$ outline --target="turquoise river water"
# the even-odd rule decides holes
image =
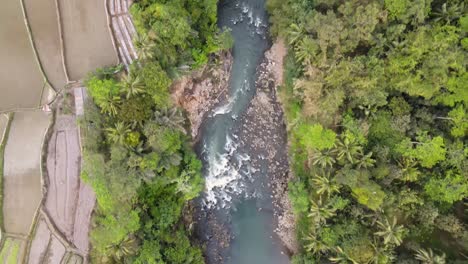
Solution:
[[[273,231],[275,224],[271,195],[271,191],[263,184],[269,180],[266,173],[253,177],[252,168],[249,163],[251,153],[247,153],[240,146],[239,141],[244,140],[232,132],[239,124],[239,119],[245,112],[255,93],[255,81],[257,77],[257,68],[263,58],[265,52],[270,46],[268,35],[268,17],[265,7],[265,0],[222,0],[219,6],[219,27],[231,28],[235,43],[233,49],[234,60],[230,83],[229,96],[227,102],[215,109],[203,124],[201,132],[201,138],[198,149],[204,162],[206,185],[206,191],[200,202],[199,224],[198,235],[200,239],[206,246],[207,263],[250,264],[277,264],[290,263],[279,240]],[[226,246],[221,234],[230,238],[230,243]]]

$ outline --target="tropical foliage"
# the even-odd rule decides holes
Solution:
[[[90,98],[86,101],[85,115],[80,125],[83,135],[83,154],[84,164],[82,177],[95,191],[97,198],[97,208],[94,215],[91,236],[92,250],[91,255],[93,263],[142,263],[173,264],[204,263],[200,247],[191,242],[190,224],[182,220],[185,207],[190,200],[198,196],[204,185],[201,173],[201,163],[193,152],[187,130],[187,123],[183,112],[175,107],[171,101],[169,87],[174,77],[183,72],[184,64],[190,69],[216,58],[216,53],[229,44],[229,32],[218,32],[216,24],[217,0],[200,1],[182,0],[173,1],[157,0],[141,0],[134,3],[131,9],[138,33],[135,43],[139,59],[129,66],[129,72],[122,72],[123,67],[100,69],[90,75],[86,82]]]
[[[467,79],[468,19],[466,1],[424,0],[267,0],[273,35],[285,39],[289,49],[285,65],[286,82],[280,90],[288,121],[291,163],[296,178],[289,183],[289,193],[297,219],[297,237],[302,246],[300,253],[293,258],[294,263],[430,263],[463,263],[467,261],[468,249],[468,236],[466,212],[466,200],[468,196],[467,125],[468,83]]]

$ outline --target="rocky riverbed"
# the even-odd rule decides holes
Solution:
[[[281,40],[274,43],[270,50],[265,53],[265,57],[257,69],[257,76],[255,84],[257,92],[243,115],[238,118],[236,126],[232,129],[232,134],[239,138],[239,148],[245,153],[249,153],[253,179],[263,173],[262,168],[267,168],[266,182],[262,183],[263,187],[269,190],[273,204],[275,232],[286,248],[285,254],[297,252],[297,243],[295,239],[295,220],[287,194],[287,187],[290,176],[287,152],[287,137],[282,108],[277,96],[277,87],[283,83],[283,60],[286,53],[286,47]],[[232,64],[232,58],[230,54],[224,54],[219,64],[214,67],[207,67],[196,72],[190,76],[185,77],[174,84],[172,90],[173,97],[177,104],[186,110],[191,126],[191,136],[197,141],[200,127],[206,117],[210,116],[216,108],[226,102],[228,96],[227,91]],[[226,252],[233,238],[231,231],[229,216],[215,209],[200,208],[200,202],[196,201],[191,206],[186,215],[193,215],[187,222],[195,223],[195,233],[200,243],[204,245],[206,255],[208,263],[223,263]]]
[[[251,157],[251,164],[255,171],[260,171],[262,166],[266,166],[269,180],[267,187],[271,189],[274,206],[274,213],[277,226],[275,232],[291,254],[297,252],[298,245],[295,239],[295,220],[288,197],[287,190],[288,182],[290,178],[288,158],[286,126],[284,120],[282,107],[277,96],[277,88],[283,83],[283,61],[286,54],[286,49],[282,40],[278,40],[273,45],[265,54],[265,58],[257,69],[256,94],[249,106],[246,112],[241,119],[241,124],[235,134],[242,138],[241,145]]]

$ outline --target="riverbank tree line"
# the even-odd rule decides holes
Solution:
[[[198,1],[188,0],[167,1],[163,0],[139,0],[132,5],[131,10],[137,31],[135,43],[139,59],[132,64],[127,74],[120,66],[97,70],[88,77],[86,84],[90,97],[86,103],[84,118],[80,121],[83,138],[83,155],[84,163],[82,177],[93,188],[97,198],[97,206],[94,213],[91,234],[91,257],[93,263],[113,263],[170,264],[204,263],[201,248],[191,243],[189,224],[182,219],[184,208],[190,200],[198,196],[204,185],[201,173],[201,163],[193,152],[185,115],[171,101],[169,88],[174,78],[206,63],[215,61],[217,52],[230,48],[231,42],[229,32],[219,32],[216,25],[217,15],[217,0]]]
[[[328,263],[466,263],[468,259],[467,200],[468,190],[467,132],[468,76],[467,72],[468,28],[467,5],[461,0],[268,0],[268,8],[271,15],[272,33],[285,39],[290,47],[286,65],[286,82],[280,90],[288,122],[291,162],[294,179],[289,186],[289,194],[297,220],[297,236],[301,251],[292,259],[295,264]]]

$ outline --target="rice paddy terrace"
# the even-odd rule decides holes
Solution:
[[[80,132],[76,124],[76,118],[82,111],[82,100],[84,96],[80,81],[90,72],[100,67],[114,65],[121,62],[128,66],[137,56],[132,44],[132,37],[135,31],[127,10],[132,2],[124,0],[5,0],[0,11],[0,78],[2,83],[0,89],[0,177],[3,187],[0,193],[1,200],[0,221],[1,232],[0,249],[0,263],[86,263],[89,247],[88,233],[91,215],[95,204],[95,197],[91,189],[80,180],[81,153],[80,144]]]

